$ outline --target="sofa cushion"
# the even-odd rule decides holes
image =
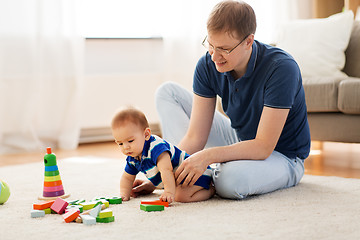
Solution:
[[[307,107],[307,112],[339,112],[338,105],[338,88],[340,81],[345,78],[339,77],[303,77],[303,84],[304,88]]]
[[[353,27],[348,47],[346,51],[345,50],[346,58],[346,62],[345,66],[343,70],[347,75],[360,78],[360,26],[360,21],[355,21],[353,25]]]
[[[302,76],[307,77],[312,77],[335,76],[346,77],[346,74],[342,70],[345,64],[345,50],[347,49],[354,21],[354,15],[352,11],[345,11],[326,18],[316,19],[303,19],[297,20],[283,24],[280,29],[277,43],[277,47],[281,48],[290,53],[295,59],[299,65],[301,70]]]
[[[360,114],[360,78],[349,78],[340,82],[338,92],[338,107],[341,112],[349,114]]]

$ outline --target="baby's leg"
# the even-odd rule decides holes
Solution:
[[[202,201],[206,200],[210,198],[215,194],[215,189],[211,184],[209,189],[202,188],[204,187],[193,185],[194,186],[184,187],[181,185],[176,186],[175,201],[180,202],[191,202]]]

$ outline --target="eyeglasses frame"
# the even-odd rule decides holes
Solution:
[[[213,47],[208,41],[209,47],[209,49],[207,46],[206,48],[205,41],[206,41],[208,36],[206,35],[203,41],[202,40],[202,45],[209,51],[210,46],[211,47],[213,51],[217,51],[224,52],[228,55],[247,39],[251,34],[249,34],[245,36],[236,46],[229,50],[226,50],[221,48],[215,47],[217,48]]]

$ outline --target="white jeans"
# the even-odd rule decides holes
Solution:
[[[217,194],[222,197],[233,199],[242,199],[251,195],[262,194],[274,191],[280,189],[294,186],[299,183],[304,173],[304,164],[301,158],[291,159],[275,150],[266,160],[240,160],[217,164],[213,171],[212,175]],[[168,82],[159,87],[156,94],[156,105],[160,120],[163,137],[166,140],[177,145],[184,136],[189,125],[192,103],[193,94],[176,83]],[[218,111],[216,111],[211,130],[206,146],[207,147],[230,145],[239,141],[234,130],[230,124],[230,120]]]

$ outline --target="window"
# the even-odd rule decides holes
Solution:
[[[87,38],[149,38],[161,36],[161,30],[163,14],[162,8],[164,0],[138,0],[134,1],[130,0],[79,0],[78,18],[80,31],[81,35]]]

